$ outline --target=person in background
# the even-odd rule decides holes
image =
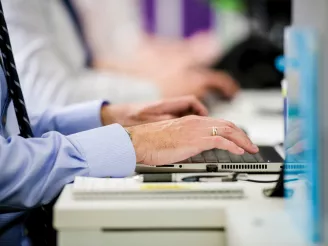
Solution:
[[[140,0],[124,0],[120,1],[110,0],[100,0],[96,1],[80,0],[63,0],[74,20],[78,19],[77,27],[80,31],[82,39],[87,45],[89,51],[93,54],[92,59],[92,66],[103,71],[110,70],[120,71],[126,73],[136,76],[149,78],[159,86],[167,88],[175,88],[173,91],[169,90],[168,96],[172,95],[177,96],[187,92],[203,98],[207,95],[209,91],[216,91],[226,98],[232,98],[238,90],[238,85],[228,74],[221,71],[213,71],[207,68],[207,67],[216,56],[217,52],[217,47],[214,37],[207,32],[189,33],[194,34],[186,39],[158,37],[154,35],[147,34],[143,29],[141,9],[144,1]],[[177,26],[179,24],[168,21],[167,25]],[[210,83],[210,86],[202,88],[198,85]],[[171,19],[175,19],[170,11],[167,11]],[[197,4],[201,6],[205,4]]]
[[[86,66],[87,57],[84,44],[66,8],[65,2],[61,0],[52,0],[48,1],[38,0],[4,0],[3,5],[8,22],[8,27],[12,34],[12,43],[17,61],[17,68],[23,82],[22,87],[26,97],[27,106],[41,112],[51,105],[58,107],[100,98],[108,98],[114,103],[149,101],[164,98],[187,95],[195,95],[200,98],[204,97],[210,90],[216,89],[220,91],[222,89],[227,97],[233,96],[237,90],[237,87],[230,87],[226,90],[223,90],[225,84],[224,80],[231,80],[228,76],[210,73],[209,71],[178,72],[166,71],[171,76],[163,76],[157,79],[157,83],[150,81],[153,77],[141,76],[137,77],[118,71],[100,71]],[[163,64],[162,70],[165,71],[165,64]]]
[[[123,0],[119,2],[112,0],[99,0],[95,1],[81,0],[62,0],[68,8],[73,20],[79,20],[76,26],[92,54],[93,66],[114,69],[122,69],[129,72],[142,73],[156,75],[189,68],[209,64],[216,55],[218,47],[215,39],[211,33],[203,29],[207,26],[199,25],[204,21],[202,16],[189,16],[193,13],[185,13],[187,22],[186,38],[180,37],[170,37],[156,33],[151,33],[142,26],[148,26],[154,24],[150,21],[146,21],[146,16],[152,15],[155,10],[148,10],[149,1],[137,0]],[[170,21],[165,24],[172,29],[181,24]],[[172,16],[173,12],[167,9],[165,14],[171,15],[170,18],[177,19]],[[192,7],[207,6],[204,3],[198,3],[198,5]],[[177,7],[175,3],[171,8]],[[187,2],[192,4],[193,0]]]
[[[17,62],[17,67],[19,74],[23,80],[22,87],[26,97],[27,106],[39,112],[46,110],[50,106],[57,106],[59,107],[75,103],[102,98],[110,98],[112,103],[149,101],[161,98],[162,91],[157,87],[152,84],[145,81],[116,73],[101,73],[85,67],[85,55],[82,44],[61,1],[53,0],[48,1],[36,0],[20,1],[22,0],[4,0],[2,2],[8,22],[8,27],[12,35],[12,42],[13,48]]]

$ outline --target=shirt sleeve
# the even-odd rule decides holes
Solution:
[[[62,108],[48,110],[41,114],[31,114],[31,124],[33,128],[33,132],[35,136],[40,136],[45,133],[51,131],[57,131],[64,135],[67,135],[92,129],[97,128],[102,126],[101,118],[101,114],[100,114],[102,106],[109,103],[106,101],[92,101],[94,102],[82,103]]]
[[[38,138],[24,139],[18,136],[11,137],[7,139],[0,137],[0,147],[1,151],[0,160],[0,191],[1,203],[0,207],[13,207],[19,209],[29,208],[49,203],[58,195],[65,185],[72,182],[76,176],[109,177],[124,177],[133,173],[135,169],[136,161],[134,149],[128,135],[120,125],[114,125],[98,128],[92,130],[65,136],[57,132],[50,132]]]
[[[153,83],[140,79],[112,72],[99,72],[85,67],[85,56],[80,42],[70,19],[62,5],[61,1],[25,0],[3,0],[2,2],[10,34],[17,67],[27,105],[35,111],[42,112],[50,106],[64,106],[85,101],[96,100],[100,98],[108,99],[113,103],[137,102],[155,100],[161,97],[158,87]]]

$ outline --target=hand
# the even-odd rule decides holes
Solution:
[[[305,154],[309,148],[306,143],[307,142],[304,135],[302,127],[302,120],[294,120],[288,123],[290,124],[289,128],[284,145],[285,145],[286,153],[286,163],[299,162],[304,162],[305,158]]]
[[[102,121],[104,125],[118,123],[124,126],[130,126],[172,119],[192,114],[203,116],[207,116],[208,112],[206,108],[193,96],[186,96],[182,97],[160,101],[154,103],[142,104],[112,105],[106,106],[102,108]]]
[[[189,69],[170,74],[163,78],[157,79],[160,88],[162,92],[164,98],[167,98],[185,95],[195,95],[197,98],[202,99],[206,96],[208,92],[213,91],[217,91],[223,97],[229,99],[233,98],[239,90],[239,86],[233,78],[224,72],[218,72],[212,71],[205,69]]]
[[[258,152],[258,148],[253,144],[243,131],[230,122],[223,120],[219,120],[206,117],[194,116],[188,116],[183,118],[142,125],[126,128],[131,134],[132,142],[136,151],[137,163],[149,165],[162,165],[174,163],[181,161],[198,154],[203,151],[215,148],[227,150],[235,154],[243,154],[245,150],[250,153],[254,153]],[[218,128],[218,136],[211,136],[213,126]]]

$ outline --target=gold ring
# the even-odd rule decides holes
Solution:
[[[212,136],[218,136],[218,128],[216,127],[212,127]]]

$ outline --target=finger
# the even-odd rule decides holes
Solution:
[[[236,130],[236,131],[240,131],[242,133],[246,134],[245,131],[244,131],[239,127],[232,122],[230,121],[220,119],[222,120],[219,120],[228,126]]]
[[[237,126],[233,123],[232,122],[221,119],[219,119],[207,118],[209,128],[210,127],[211,127],[218,125],[228,126],[228,127],[232,128],[237,131],[241,133],[246,135],[247,136],[246,132],[239,127]],[[212,132],[212,127],[211,129]]]
[[[303,140],[296,143],[296,144],[291,147],[290,146],[287,150],[287,153],[290,154],[294,155],[304,152],[306,147],[305,145],[305,141]]]
[[[224,72],[211,72],[209,75],[209,84],[211,88],[219,90],[222,94],[224,96],[225,96],[229,98],[233,97],[239,90],[240,88],[237,82],[229,75]]]
[[[219,135],[233,142],[237,145],[245,150],[250,153],[257,153],[259,150],[257,146],[253,144],[251,140],[249,138],[243,131],[239,130],[237,130],[227,125],[226,126],[220,127],[218,127],[218,131]]]
[[[196,97],[192,96],[186,96],[182,97],[166,100],[159,105],[158,106],[156,110],[157,110],[158,114],[173,114],[179,116],[184,116],[190,114],[194,114],[202,116],[206,116],[208,115],[208,111],[206,108]]]
[[[208,150],[216,148],[219,149],[226,150],[234,154],[240,155],[244,154],[244,150],[231,141],[221,136],[213,136],[209,137],[206,137],[203,139],[204,141],[203,147],[207,148],[202,151],[207,150]]]
[[[302,129],[299,127],[295,127],[291,126],[289,131],[287,133],[285,144],[287,148],[292,146],[294,145],[301,140],[303,136],[302,135]]]
[[[191,111],[192,113],[201,116],[208,116],[208,111],[204,104],[201,103],[196,97],[192,96],[189,96],[179,102],[184,103],[186,104],[182,106],[188,107]]]

